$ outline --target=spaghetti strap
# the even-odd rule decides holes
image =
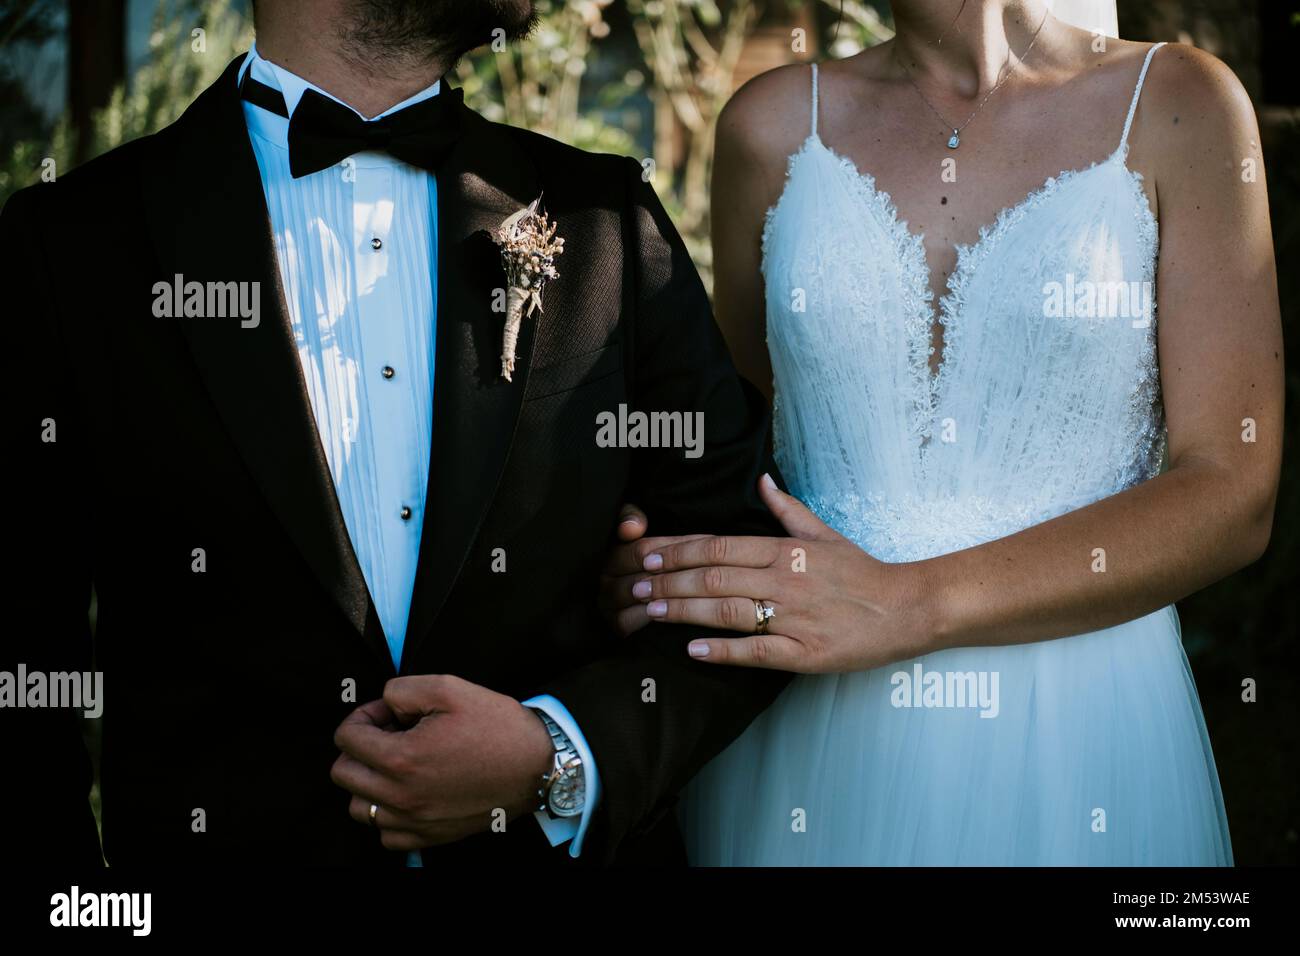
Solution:
[[[818,63],[811,63],[812,78],[811,121],[810,136],[815,137],[818,135],[817,129],[819,94]]]
[[[1124,126],[1117,152],[1123,152],[1126,148],[1129,135],[1144,82],[1154,54],[1159,48],[1165,45],[1164,41],[1153,44],[1147,53],[1137,81]]]

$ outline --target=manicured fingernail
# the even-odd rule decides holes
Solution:
[[[634,524],[638,523],[638,519],[632,516],[629,516],[622,519],[620,523],[621,525],[625,525]]]
[[[691,642],[688,646],[688,652],[691,657],[696,658],[703,658],[708,656],[709,652],[709,645],[704,642]]]
[[[662,617],[666,615],[667,611],[667,602],[662,600],[653,601],[647,605],[647,614],[653,618]]]
[[[772,478],[769,473],[765,472],[762,476],[761,481],[769,490],[777,490],[776,482]]]
[[[645,558],[643,562],[644,569],[648,571],[656,571],[661,569],[663,565],[663,556],[657,553],[652,553]]]
[[[648,581],[639,581],[634,584],[632,591],[634,597],[638,599],[644,599],[650,597],[652,592],[652,584]]]

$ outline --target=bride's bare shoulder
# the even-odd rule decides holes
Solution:
[[[1190,173],[1202,178],[1213,167],[1237,166],[1241,161],[1258,154],[1259,135],[1254,107],[1241,81],[1227,65],[1208,52],[1183,44],[1168,43],[1153,56],[1132,133],[1135,150],[1144,151],[1166,181]]]
[[[812,103],[812,72],[809,64],[801,63],[782,66],[762,73],[749,80],[737,90],[719,115],[717,130],[719,152],[747,162],[784,169],[786,158],[797,149],[809,135]]]
[[[810,63],[796,63],[775,68],[751,78],[736,91],[719,116],[717,132],[719,155],[753,163],[784,176],[787,160],[808,139],[812,126],[813,71]],[[873,47],[845,59],[820,63],[821,119],[826,120],[829,105],[859,96],[858,85],[872,80],[886,54],[882,47]],[[843,84],[855,84],[851,95],[841,95]]]
[[[1229,66],[1209,52],[1182,43],[1168,43],[1153,56],[1143,96],[1151,95],[1153,104],[1179,112],[1186,121],[1189,111],[1199,114],[1221,114],[1228,121],[1241,118],[1243,113],[1253,116],[1254,110],[1245,88]]]

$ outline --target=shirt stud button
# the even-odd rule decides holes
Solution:
[[[371,238],[371,245],[374,250],[377,250],[381,249],[383,244],[381,239],[377,237]]]
[[[408,506],[403,506],[400,511],[400,516],[403,521],[409,521],[412,516],[412,509]]]
[[[384,366],[381,371],[382,376],[386,379],[392,379],[395,375],[395,370],[390,366]]]

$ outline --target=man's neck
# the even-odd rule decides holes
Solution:
[[[409,57],[365,53],[352,48],[343,39],[341,11],[322,17],[318,8],[315,12],[324,29],[304,29],[300,11],[291,4],[267,4],[265,10],[259,10],[256,41],[259,54],[266,60],[293,73],[352,107],[365,118],[373,117],[430,86],[442,76],[449,65],[435,58],[417,61]]]

